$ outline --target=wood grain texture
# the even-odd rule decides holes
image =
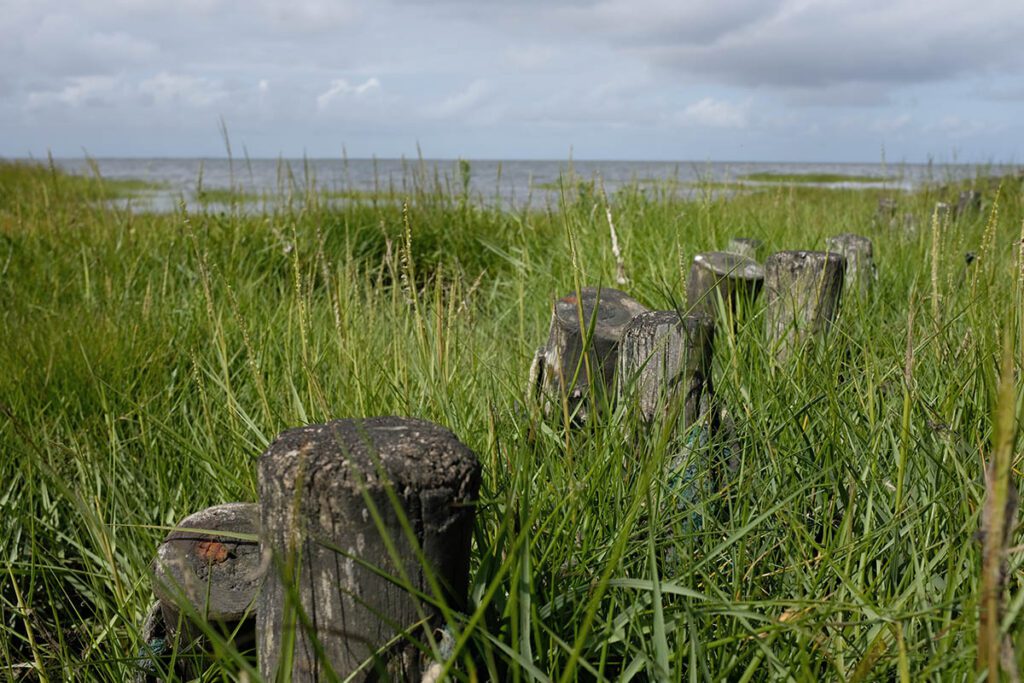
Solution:
[[[554,304],[547,343],[537,355],[531,379],[546,415],[561,414],[563,399],[567,402],[569,413],[578,421],[583,421],[594,412],[601,396],[612,398],[621,337],[628,324],[635,316],[649,309],[617,289],[588,287],[559,298]]]
[[[272,560],[258,603],[257,637],[260,674],[269,681],[285,675],[295,681],[317,681],[336,675],[344,679],[372,660],[353,680],[418,680],[425,665],[411,637],[426,643],[424,629],[440,626],[440,610],[411,591],[433,595],[423,567],[427,565],[445,589],[442,598],[455,610],[465,606],[474,508],[480,483],[480,466],[475,454],[447,429],[423,420],[395,417],[348,419],[284,431],[259,459],[262,543]],[[291,665],[283,672],[284,648],[291,648]]]
[[[777,361],[781,362],[787,359],[792,351],[813,336],[827,332],[838,313],[845,275],[845,260],[842,255],[829,252],[799,251],[783,251],[771,255],[765,262],[766,311],[766,336]]]

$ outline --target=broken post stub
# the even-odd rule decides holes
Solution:
[[[764,270],[762,266],[748,257],[726,252],[708,252],[695,255],[687,281],[687,307],[691,313],[703,313],[715,320],[721,314],[720,299],[728,318],[735,322],[737,311],[752,304],[761,288],[764,280]]]
[[[537,351],[530,374],[530,390],[539,399],[544,415],[561,414],[563,399],[567,402],[568,413],[576,421],[585,421],[599,403],[593,395],[594,389],[610,399],[614,386],[614,377],[618,361],[619,343],[626,326],[632,318],[649,309],[617,289],[588,287],[562,297],[555,302],[546,345]]]
[[[639,414],[645,422],[650,422],[660,415],[678,415],[683,430],[695,424],[700,419],[702,406],[710,404],[714,326],[711,318],[703,313],[683,316],[674,311],[649,311],[638,315],[631,320],[624,331],[619,352],[619,400],[634,399]]]
[[[259,507],[254,503],[230,503],[211,507],[186,517],[166,537],[159,547],[153,565],[153,589],[160,607],[160,619],[169,637],[176,636],[180,646],[202,637],[203,631],[195,622],[202,621],[214,628],[240,650],[251,649],[255,642],[254,604],[262,579],[263,567],[256,538],[259,530]],[[181,658],[181,663],[197,674],[201,664],[198,651]]]
[[[760,261],[761,252],[763,251],[764,245],[761,240],[753,238],[731,238],[728,243],[725,251],[729,253],[740,255],[755,261]]]
[[[769,345],[777,361],[782,362],[788,357],[791,351],[812,336],[825,333],[837,315],[844,282],[845,260],[842,255],[831,252],[797,251],[783,251],[771,255],[765,262],[766,311],[766,333]]]
[[[426,421],[396,417],[339,420],[285,431],[267,448],[258,463],[262,547],[271,559],[257,605],[258,670],[265,680],[317,681],[332,678],[361,680],[419,680],[431,661],[420,649],[437,639],[434,629],[445,627],[437,603],[442,601],[455,610],[465,609],[474,509],[480,483],[480,466],[476,455],[447,429]],[[444,594],[437,596],[427,576],[433,576]]]
[[[871,240],[865,237],[850,233],[846,233],[825,239],[826,251],[840,254],[846,259],[845,268],[844,291],[853,295],[865,296],[869,293],[876,278],[876,272],[873,257],[873,246]]]

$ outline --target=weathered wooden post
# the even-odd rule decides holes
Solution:
[[[628,325],[623,335],[619,357],[619,400],[634,402],[636,413],[646,424],[661,418],[669,419],[674,436],[661,480],[667,495],[666,501],[680,511],[689,509],[688,524],[698,527],[702,524],[701,506],[713,488],[718,469],[712,465],[708,446],[716,419],[711,370],[714,338],[714,319],[703,313],[681,316],[675,311],[650,311],[636,316]]]
[[[673,416],[677,410],[684,430],[698,420],[703,405],[707,405],[711,390],[711,366],[713,351],[714,326],[712,319],[704,313],[681,316],[676,311],[650,311],[634,316],[623,333],[619,355],[619,400],[635,397],[638,412],[645,421],[653,421],[659,414]]]
[[[609,397],[613,390],[614,375],[618,361],[619,343],[626,326],[633,317],[649,309],[617,289],[587,287],[558,299],[555,303],[546,345],[537,351],[530,373],[531,390],[539,400],[545,415],[560,414],[563,398],[567,401],[569,415],[584,421],[595,407],[592,390],[604,391]]]
[[[252,611],[262,578],[263,567],[256,538],[259,527],[259,509],[256,504],[230,503],[211,507],[186,517],[165,538],[159,547],[153,565],[153,590],[158,600],[161,615],[147,620],[150,625],[162,623],[168,637],[177,637],[180,646],[202,637],[203,631],[195,622],[203,621],[226,637],[231,636],[234,644],[240,650],[252,648],[255,642],[255,621]],[[188,652],[178,661],[196,676],[201,670],[201,650]]]
[[[871,240],[865,237],[850,233],[846,233],[827,238],[825,243],[827,251],[840,254],[846,259],[845,270],[844,291],[864,297],[869,293],[876,278],[876,272],[873,257],[873,246]]]
[[[283,677],[302,683],[358,674],[355,680],[420,680],[428,661],[414,643],[430,643],[434,629],[444,626],[439,608],[416,594],[425,594],[458,610],[465,609],[474,509],[480,483],[480,465],[474,453],[445,428],[423,420],[394,417],[347,419],[283,431],[260,458],[258,467],[262,548],[272,559],[257,605],[258,660],[261,676],[268,681]],[[435,577],[444,594],[437,596],[427,575]]]
[[[687,307],[692,312],[704,313],[715,319],[720,314],[719,298],[724,305],[728,318],[735,320],[736,313],[741,304],[749,306],[755,299],[762,286],[764,278],[764,270],[762,266],[748,257],[726,252],[709,252],[695,255],[687,281]]]
[[[843,255],[829,252],[797,251],[783,251],[771,255],[765,263],[766,301],[766,327],[768,341],[777,361],[784,362],[791,350],[802,344],[809,336],[826,332],[837,314],[843,286],[845,263]]]
[[[892,225],[895,221],[899,206],[898,201],[892,197],[879,197],[875,215],[877,224],[887,224]]]
[[[739,255],[755,261],[759,261],[764,245],[760,239],[742,238],[734,238],[730,239],[725,250],[726,252]]]
[[[980,192],[975,190],[967,190],[959,192],[958,200],[955,209],[955,216],[959,217],[970,212],[981,212],[982,196]]]

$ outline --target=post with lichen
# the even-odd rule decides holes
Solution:
[[[824,333],[829,329],[837,314],[842,293],[845,269],[845,258],[840,254],[829,252],[799,251],[784,251],[770,255],[765,264],[766,312],[766,334],[770,348],[776,360],[782,363],[797,348],[810,338]]]
[[[261,546],[271,561],[258,601],[257,634],[259,669],[264,680],[285,679],[300,682],[334,679],[365,680],[417,680],[438,673],[452,636],[444,620],[445,607],[465,609],[474,509],[480,483],[480,466],[476,455],[447,429],[423,420],[393,417],[338,420],[282,432],[260,458],[258,470],[261,522]]]
[[[764,278],[764,271],[761,265],[748,257],[726,252],[708,252],[695,255],[687,281],[687,305],[690,312],[706,314],[714,319],[724,313],[728,320],[735,322],[739,311],[750,306],[760,291]]]
[[[537,350],[530,372],[530,392],[539,403],[546,416],[561,415],[564,407],[573,422],[585,421],[600,404],[600,395],[611,397],[618,358],[620,338],[631,318],[649,309],[617,289],[588,287],[560,298],[555,302],[546,345]]]
[[[865,237],[850,233],[846,233],[826,238],[826,251],[841,254],[846,260],[845,269],[844,290],[848,295],[864,297],[868,295],[876,278],[876,271],[873,256],[873,246],[871,240]]]
[[[165,538],[159,547],[153,565],[153,588],[158,603],[148,616],[142,632],[149,651],[139,660],[143,671],[154,669],[151,664],[173,649],[177,650],[176,674],[186,677],[198,676],[208,663],[205,632],[230,640],[239,651],[251,650],[255,644],[255,599],[262,579],[263,565],[258,549],[259,508],[255,503],[229,503],[208,508],[185,518]]]

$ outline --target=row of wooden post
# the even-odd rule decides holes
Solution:
[[[446,428],[414,418],[383,417],[341,420],[284,431],[265,451],[258,463],[258,503],[218,505],[186,518],[163,540],[154,563],[155,604],[142,632],[149,645],[140,660],[139,680],[153,680],[167,651],[192,653],[175,661],[173,676],[196,676],[208,664],[209,642],[219,636],[255,650],[260,674],[268,680],[314,681],[335,676],[357,680],[429,680],[439,672],[453,638],[443,613],[465,608],[473,519],[481,477],[478,457]],[[732,325],[763,288],[767,292],[766,327],[776,358],[781,361],[809,335],[825,330],[834,318],[843,288],[865,294],[875,276],[870,241],[859,236],[843,235],[828,240],[828,252],[780,251],[759,264],[760,242],[747,239],[733,240],[728,251],[700,254],[694,258],[687,287],[688,311],[651,311],[619,290],[586,288],[555,300],[547,343],[537,353],[531,372],[531,392],[545,413],[583,421],[597,417],[603,406],[629,399],[644,422],[669,414],[686,431],[706,418],[714,408],[711,366],[716,323]]]

